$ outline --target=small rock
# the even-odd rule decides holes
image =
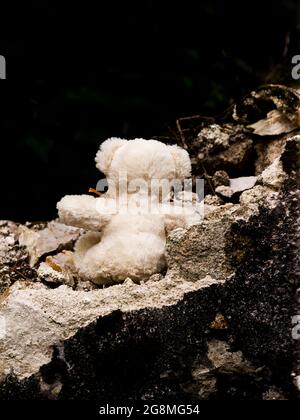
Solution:
[[[28,259],[28,253],[24,247],[19,246],[18,241],[18,225],[9,221],[0,221],[0,293],[5,292],[8,287],[12,285],[16,281],[34,281],[36,278],[36,271],[30,267],[27,261]]]
[[[242,177],[230,179],[230,186],[219,186],[215,189],[216,193],[220,194],[222,197],[227,198],[231,198],[234,194],[238,194],[249,189],[253,188],[257,180],[257,176],[250,176],[248,177]]]
[[[29,253],[31,266],[34,266],[40,259],[44,255],[67,248],[71,248],[76,240],[80,237],[84,230],[53,221],[48,224],[46,228],[39,231],[36,231],[25,226],[20,226],[19,229],[20,234],[19,241],[20,245],[25,246]]]
[[[272,208],[276,205],[276,201],[279,193],[267,187],[261,185],[257,185],[252,188],[243,192],[240,197],[240,204],[244,206],[251,207],[258,209],[259,206],[263,205],[267,207]]]
[[[148,281],[150,281],[154,282],[162,280],[164,276],[162,274],[158,273],[155,273],[157,274],[153,274],[152,277],[151,275]]]
[[[217,171],[228,171],[232,170],[237,171],[242,171],[251,158],[251,153],[253,149],[253,141],[242,125],[225,124],[223,125],[215,124],[209,124],[201,129],[197,137],[192,140],[188,147],[189,152],[193,163],[194,171],[195,175],[203,174],[204,169],[211,176]]]
[[[75,289],[77,291],[84,291],[86,292],[98,289],[98,286],[90,281],[82,280],[79,278],[78,280],[77,278]]]
[[[234,352],[230,351],[230,347],[228,343],[218,340],[213,340],[208,343],[208,357],[212,364],[215,369],[220,369],[225,372],[233,371],[238,371],[241,373],[251,373],[255,372],[256,368],[252,364],[252,363],[245,359],[241,351],[236,351]]]
[[[246,177],[242,177],[230,179],[230,187],[232,190],[234,194],[240,192],[253,188],[257,180],[257,177],[255,176],[248,176]]]
[[[218,313],[215,318],[210,325],[210,328],[217,330],[223,330],[228,329],[228,324],[224,317],[221,313]]]
[[[250,128],[254,129],[254,133],[258,135],[263,136],[279,135],[284,133],[288,133],[292,131],[298,127],[295,121],[290,121],[285,115],[281,113],[277,110],[273,110],[268,113],[266,118],[260,120],[255,123],[248,126]]]
[[[125,285],[129,286],[133,286],[135,284],[131,278],[127,277],[124,282]]]
[[[13,265],[21,262],[22,261],[26,260],[28,256],[27,252],[16,244],[13,236],[1,236],[0,234],[0,265],[3,265],[8,264]]]
[[[221,186],[228,186],[230,185],[230,181],[229,176],[226,171],[220,170],[215,172],[212,178],[213,183],[215,187],[215,188]]]
[[[71,272],[65,271],[59,271],[54,268],[47,263],[46,262],[42,262],[39,267],[37,271],[38,275],[40,281],[44,282],[49,285],[50,284],[58,286],[59,285],[66,285],[72,287],[74,287],[75,283],[74,280],[73,275]]]
[[[231,187],[227,186],[220,186],[215,189],[216,193],[220,194],[222,197],[227,198],[231,198],[234,193],[234,192]]]
[[[166,248],[166,257],[169,270],[176,272],[179,277],[183,277],[190,280],[194,280],[205,277],[208,275],[217,280],[222,281],[232,274],[234,270],[226,254],[226,233],[231,224],[232,217],[232,213],[235,209],[231,204],[228,208],[224,206],[216,207],[210,213],[206,213],[203,222],[197,225],[193,225],[187,229],[183,229],[179,228],[172,231],[167,239]]]
[[[275,159],[281,156],[285,148],[286,143],[286,139],[282,138],[276,138],[276,139],[259,141],[255,146],[255,151],[257,155],[257,158],[255,162],[255,174],[258,175],[262,173],[264,169],[265,169],[274,162]]]
[[[294,383],[298,391],[300,391],[300,375],[297,375],[294,379]]]
[[[275,135],[290,132],[291,129],[299,127],[300,101],[300,96],[298,91],[286,86],[275,84],[268,84],[260,87],[244,97],[234,106],[233,119],[239,123],[246,124],[251,127],[252,125],[257,130],[257,134],[262,135],[268,135],[268,133]],[[268,102],[268,108],[265,107]]]
[[[206,195],[204,200],[204,204],[208,206],[219,206],[224,204],[224,202],[219,196],[215,195],[207,194],[209,195]]]
[[[274,162],[265,169],[258,178],[258,183],[271,188],[279,189],[287,178],[287,174],[283,171],[283,168],[282,163],[279,157],[274,160]]]
[[[0,236],[9,236],[15,239],[14,240],[15,243],[18,239],[18,224],[8,220],[3,220],[1,221],[0,222]]]
[[[75,271],[75,267],[74,263],[73,252],[65,250],[60,253],[53,256],[47,256],[45,261],[50,267],[56,271],[63,272],[71,271]]]
[[[53,383],[49,384],[41,379],[40,377],[40,384],[39,382],[40,387],[40,391],[43,397],[50,400],[56,400],[58,397],[62,389],[63,385],[60,381],[55,380]]]
[[[193,379],[194,383],[185,385],[184,388],[187,392],[191,393],[201,400],[208,400],[214,397],[217,393],[217,379],[210,370],[203,366],[200,366],[191,371],[191,375]]]
[[[263,393],[262,399],[265,400],[286,400],[281,390],[274,386],[271,386],[267,391]]]

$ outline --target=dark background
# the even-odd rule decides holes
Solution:
[[[89,187],[94,187],[100,176],[94,165],[94,156],[100,143],[108,137],[123,136],[127,138],[161,136],[173,138],[171,128],[178,117],[197,114],[214,115],[224,110],[238,97],[260,84],[268,82],[292,84],[290,57],[300,53],[300,2],[292,0],[265,1],[249,0],[239,2],[214,0],[173,2],[148,0],[108,2],[101,1],[73,3],[40,0],[20,3],[10,2],[8,7],[1,5],[0,42],[0,54],[5,56],[7,63],[7,80],[0,80],[1,201],[0,217],[18,221],[51,219],[56,216],[55,203],[66,193],[86,193]]]

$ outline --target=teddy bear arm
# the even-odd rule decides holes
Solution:
[[[107,218],[103,217],[96,207],[96,200],[94,197],[86,195],[67,195],[60,200],[57,204],[58,213],[60,221],[65,224],[82,228],[87,230],[100,231],[106,222],[107,224]]]

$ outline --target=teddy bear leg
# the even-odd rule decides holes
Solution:
[[[92,281],[93,277],[93,268],[89,262],[87,255],[88,251],[93,247],[99,243],[101,239],[101,233],[89,231],[78,240],[75,246],[74,259],[75,266],[78,273],[80,277],[86,280]]]

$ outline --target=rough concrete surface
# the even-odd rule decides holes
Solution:
[[[273,86],[252,93],[237,105],[226,121],[206,122],[186,145],[193,159],[195,175],[200,173],[199,161],[204,162],[207,182],[211,181],[215,188],[235,187],[234,193],[225,195],[210,190],[204,200],[204,220],[186,229],[175,229],[168,235],[166,247],[167,272],[153,275],[146,283],[134,284],[129,277],[123,284],[101,288],[78,278],[72,264],[72,251],[74,243],[83,232],[77,229],[71,230],[55,221],[46,224],[21,226],[9,221],[0,221],[0,399],[103,399],[111,401],[118,399],[173,399],[191,401],[206,399],[280,400],[298,398],[300,385],[299,344],[293,319],[299,314],[299,255],[300,233],[299,159],[300,141],[297,119],[292,114],[298,110],[297,95],[282,88]],[[277,115],[259,112],[260,103],[266,95],[270,97]],[[273,120],[276,124],[270,139]],[[289,108],[281,106],[285,99]]]

